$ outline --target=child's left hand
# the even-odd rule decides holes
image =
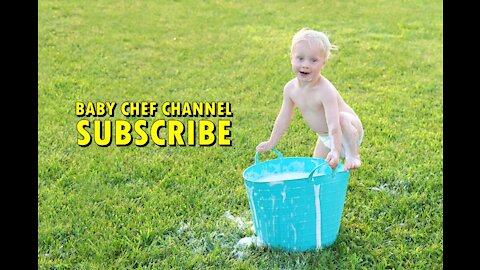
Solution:
[[[327,156],[325,160],[325,161],[329,163],[329,166],[333,169],[331,170],[335,170],[339,163],[339,152],[337,151],[330,151]]]

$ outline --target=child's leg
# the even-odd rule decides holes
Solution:
[[[325,159],[330,151],[330,149],[325,146],[322,140],[321,140],[319,136],[317,140],[316,146],[313,153],[313,157]]]
[[[349,113],[341,112],[340,115],[340,123],[342,130],[342,147],[344,148],[345,156],[345,170],[354,169],[360,167],[361,163],[359,151],[359,141],[361,134],[362,136],[363,129],[362,125],[360,121],[356,116]]]

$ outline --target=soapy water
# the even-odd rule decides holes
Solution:
[[[253,245],[258,246],[262,246],[263,244],[263,243],[259,238],[255,236],[250,236],[252,237],[245,237],[240,239],[234,247],[234,248],[238,249],[238,248],[242,249],[247,248]]]
[[[241,238],[235,246],[232,252],[238,259],[243,259],[249,256],[250,254],[247,249],[251,246],[255,246],[260,247],[264,245],[264,244],[259,238],[255,236],[250,236],[252,237],[247,237]]]
[[[289,172],[287,173],[272,174],[262,178],[259,179],[255,182],[268,182],[285,181],[292,180],[308,178],[309,174],[304,172]]]
[[[233,246],[233,250],[230,252],[238,259],[242,259],[247,258],[250,254],[248,248],[252,246],[260,247],[264,245],[262,241],[257,236],[253,235],[251,236],[243,237]],[[242,218],[233,216],[229,211],[224,212],[224,217],[234,223],[236,229],[244,232],[246,228],[250,228],[251,232],[255,233],[255,229],[252,221],[244,221]]]
[[[249,226],[252,231],[254,231],[254,228],[253,221],[246,222],[244,221],[239,217],[235,217],[229,212],[231,211],[227,211],[224,213],[224,217],[225,217],[229,220],[230,220],[236,225],[237,229],[242,230]]]
[[[184,238],[188,247],[192,248],[193,252],[201,254],[206,254],[212,251],[215,245],[228,249],[235,258],[241,260],[249,257],[252,251],[249,247],[263,247],[263,242],[255,234],[255,229],[252,221],[245,217],[247,212],[237,217],[231,214],[230,211],[226,211],[223,216],[228,222],[234,225],[233,231],[231,226],[222,226],[217,229],[219,229],[206,234],[202,233],[201,237],[195,231],[189,222],[182,222],[176,232],[178,236]],[[246,237],[239,239],[240,235]]]

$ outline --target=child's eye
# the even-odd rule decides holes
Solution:
[[[314,63],[318,61],[317,59],[312,59],[312,63],[313,61]]]
[[[303,60],[303,57],[297,57],[298,60]]]

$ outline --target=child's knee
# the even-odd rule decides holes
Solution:
[[[352,133],[358,136],[360,134],[360,130],[358,130],[361,125],[362,124],[356,123],[359,122],[356,116],[350,113],[344,112],[340,112],[339,117],[340,115],[340,126],[342,129],[342,133],[352,134],[350,133]]]

